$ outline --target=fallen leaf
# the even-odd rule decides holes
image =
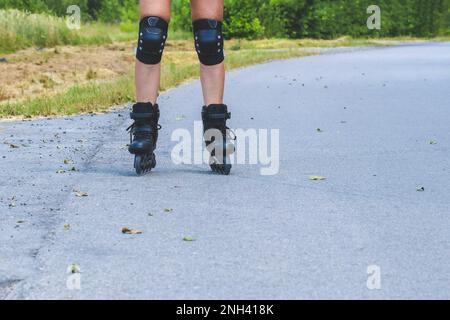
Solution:
[[[189,242],[191,242],[195,241],[195,239],[189,236],[185,237],[184,236],[183,241]]]
[[[76,264],[74,264],[74,263],[70,265],[68,269],[68,272],[73,274],[80,273],[81,273],[81,271],[80,267]]]
[[[313,181],[321,181],[326,180],[326,177],[313,175],[308,177],[310,178],[309,179]]]
[[[143,232],[139,230],[135,230],[124,227],[123,229],[122,227],[122,233],[124,234],[135,235],[142,234]]]
[[[75,191],[75,196],[78,197],[87,197],[88,195],[88,193],[79,191]]]
[[[64,164],[67,164],[65,165],[69,164],[73,164],[73,161],[69,159],[65,159],[64,162]]]

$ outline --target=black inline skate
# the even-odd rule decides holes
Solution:
[[[158,137],[158,132],[161,128],[158,123],[160,115],[158,104],[153,105],[150,103],[138,103],[133,106],[132,114],[130,112],[130,116],[135,122],[126,130],[130,132],[130,141],[129,152],[135,155],[134,166],[137,174],[141,175],[151,171],[156,165],[156,160],[154,152],[155,151]]]
[[[226,104],[213,104],[208,106],[204,106],[202,112],[202,116],[204,131],[204,137],[207,149],[210,154],[210,158],[209,163],[212,171],[224,175],[229,175],[232,167],[229,156],[235,152],[235,146],[231,141],[236,140],[235,135],[231,136],[231,130],[226,125],[226,121],[231,118],[231,113],[228,112]]]

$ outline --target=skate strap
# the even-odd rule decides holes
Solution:
[[[231,113],[205,113],[204,115],[205,119],[212,120],[226,120],[231,118]]]
[[[134,120],[143,119],[150,119],[156,115],[153,113],[130,113],[130,118]]]

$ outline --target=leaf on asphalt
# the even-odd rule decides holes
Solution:
[[[195,239],[189,236],[187,236],[183,238],[183,241],[190,242],[196,241],[195,240]]]
[[[165,208],[164,211],[166,213],[172,213],[173,211],[173,209],[171,208]]]
[[[11,202],[9,203],[9,207],[16,207],[16,199],[14,195],[11,199]]]
[[[75,189],[74,193],[75,191],[75,196],[78,197],[87,197],[88,195],[89,194],[85,192],[77,191]]]
[[[20,147],[21,146],[10,143],[5,142],[5,144],[9,145],[10,148],[16,149]]]
[[[424,192],[425,190],[425,188],[423,187],[418,187],[417,190],[419,192]]]
[[[74,263],[70,265],[68,269],[68,272],[74,274],[81,273],[81,271],[80,267],[76,264],[75,265]]]
[[[143,232],[139,230],[130,229],[126,227],[122,228],[122,230],[123,235],[124,234],[135,235],[142,234]]]
[[[309,175],[309,179],[313,181],[321,181],[326,180],[326,177],[314,175],[310,176]]]

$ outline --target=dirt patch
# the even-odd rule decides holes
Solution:
[[[132,73],[134,69],[134,53],[135,49],[134,42],[119,43],[97,46],[66,46],[42,49],[31,48],[17,53],[2,56],[7,61],[0,63],[0,103],[13,102],[44,95],[51,95],[62,92],[75,85],[98,81],[108,81],[122,75]],[[192,41],[176,40],[167,43],[165,59],[176,63],[179,59],[196,61]],[[184,55],[188,51],[192,54]]]
[[[0,101],[13,101],[46,94],[52,94],[63,90],[76,84],[83,84],[91,81],[106,80],[130,72],[134,63],[133,44],[120,43],[115,45],[95,46],[58,47],[53,49],[30,49],[6,56],[8,62],[0,64]]]

